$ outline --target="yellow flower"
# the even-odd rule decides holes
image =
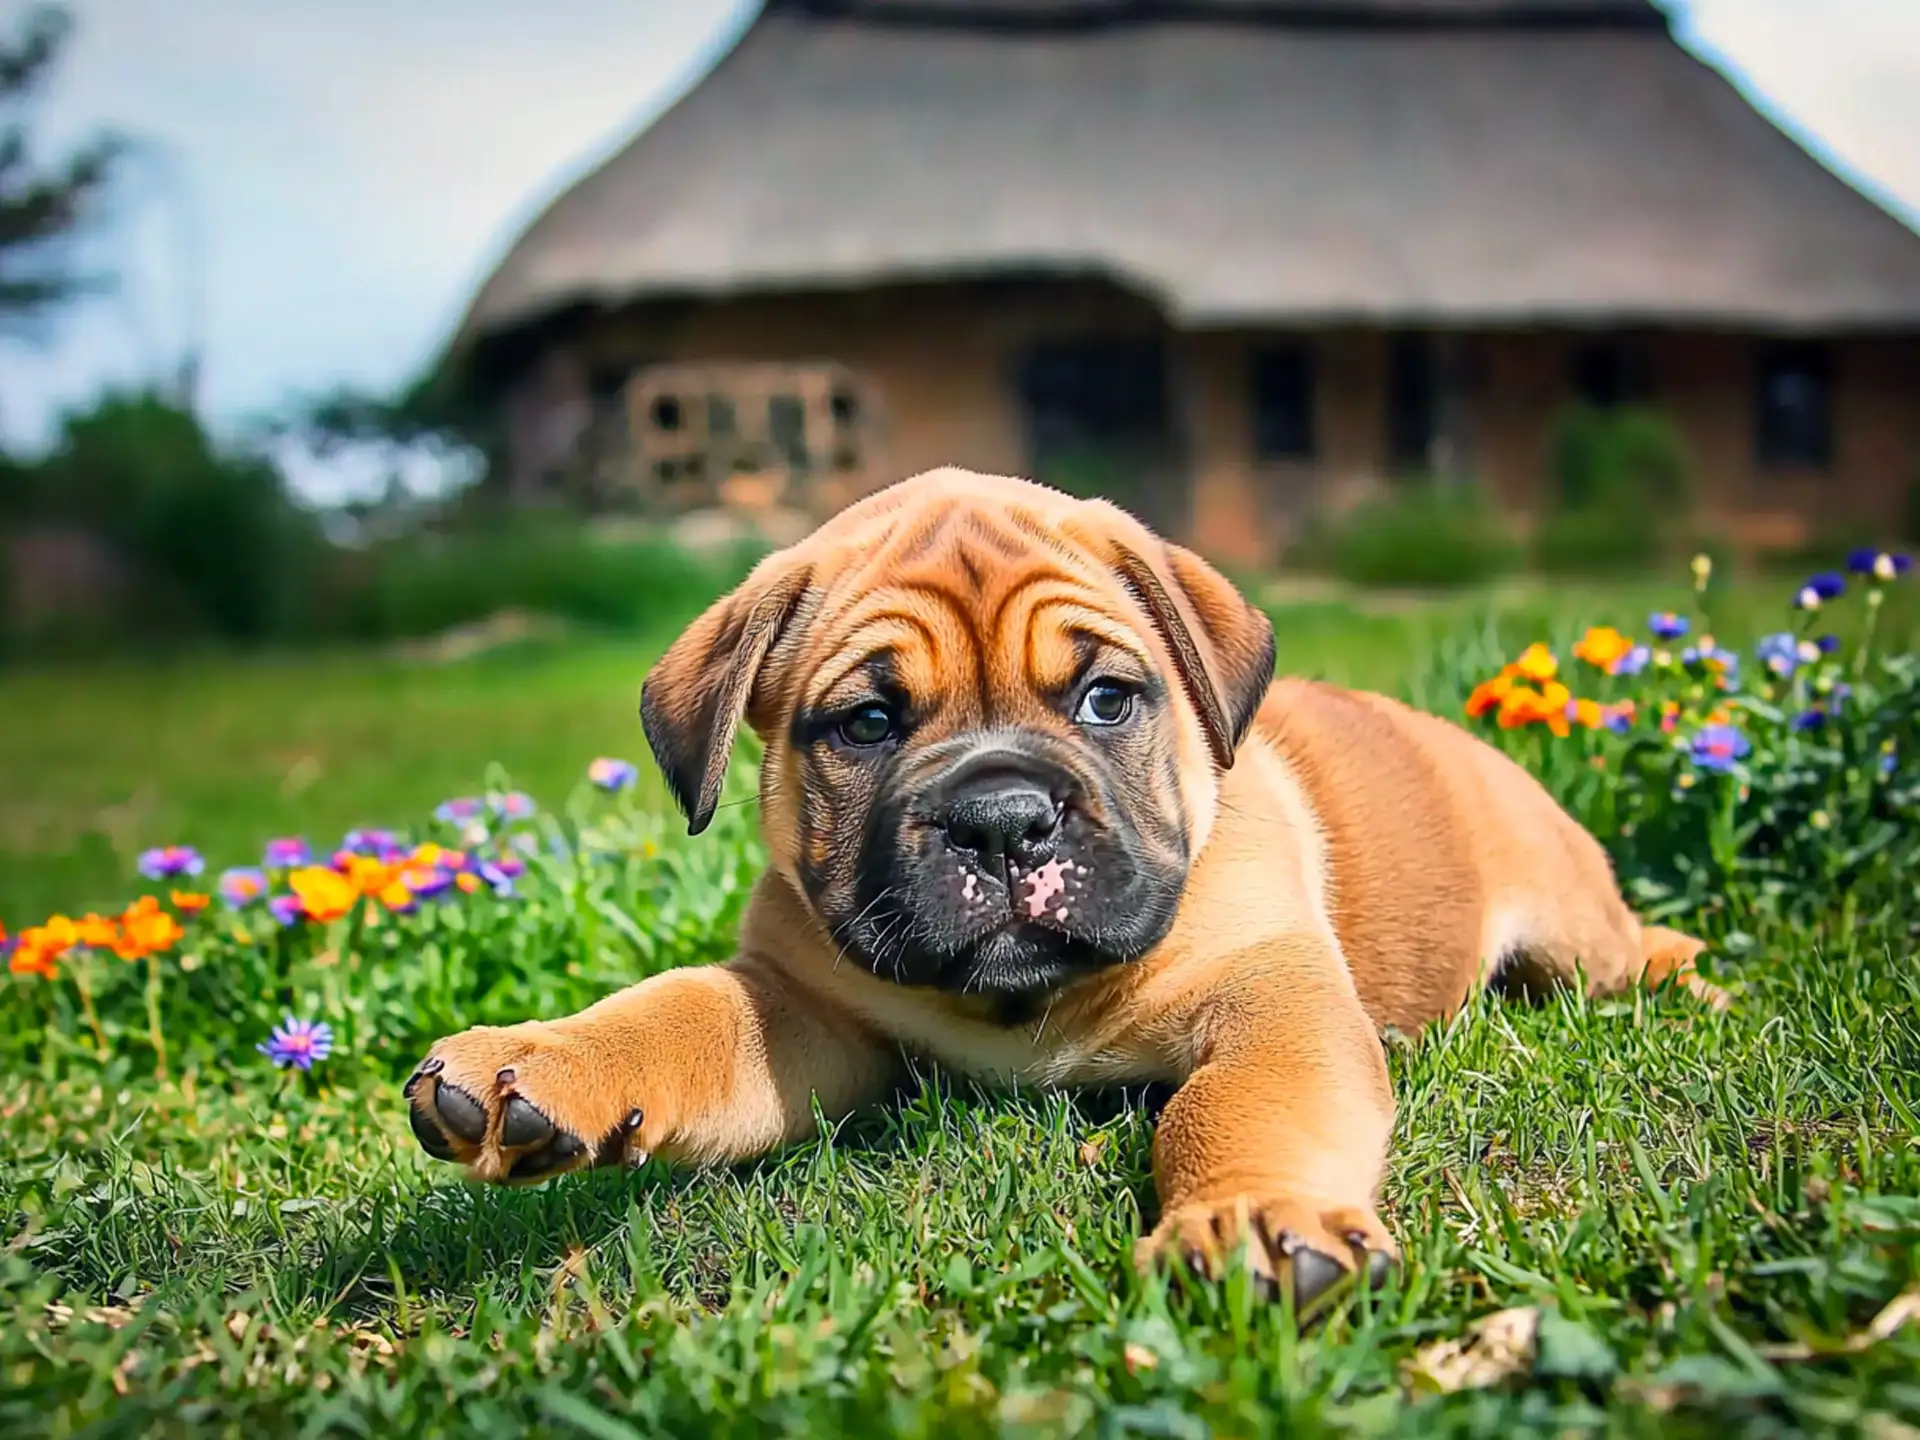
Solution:
[[[1703,552],[1695,555],[1691,563],[1691,568],[1695,581],[1696,591],[1704,591],[1712,574],[1713,564],[1710,556]]]
[[[1533,642],[1518,658],[1512,668],[1519,677],[1533,684],[1539,684],[1553,679],[1557,674],[1558,667],[1557,660],[1553,653],[1543,642]]]
[[[1582,698],[1574,702],[1573,722],[1590,730],[1598,730],[1603,723],[1604,713],[1599,703],[1589,699]]]
[[[328,922],[345,917],[362,891],[353,881],[328,868],[317,866],[309,866],[292,872],[288,878],[289,887],[299,899],[306,914],[315,921]]]
[[[1477,719],[1494,709],[1515,689],[1516,681],[1510,672],[1504,669],[1500,674],[1476,686],[1465,704],[1465,712],[1468,717]]]
[[[1611,673],[1613,666],[1633,649],[1633,642],[1615,627],[1591,627],[1573,648],[1574,655],[1600,671]]]

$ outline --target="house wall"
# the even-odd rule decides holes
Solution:
[[[856,475],[820,484],[814,505],[825,512],[893,479],[945,463],[1008,474],[1031,468],[1013,370],[1023,351],[1036,341],[1086,335],[1163,335],[1169,348],[1187,475],[1166,480],[1191,492],[1168,509],[1195,548],[1240,566],[1271,564],[1315,509],[1345,507],[1385,483],[1388,334],[1377,329],[1326,329],[1304,336],[1315,358],[1318,454],[1312,464],[1264,465],[1253,457],[1250,354],[1275,331],[1169,332],[1153,304],[1102,283],[1063,283],[916,287],[822,296],[779,296],[628,312],[576,333],[562,358],[548,357],[541,381],[664,360],[836,360],[861,376],[877,406],[865,468]],[[1642,336],[1653,400],[1678,423],[1693,460],[1702,509],[1708,521],[1753,545],[1792,545],[1839,526],[1893,532],[1903,519],[1908,488],[1920,479],[1920,336],[1834,342],[1834,464],[1821,475],[1764,474],[1754,454],[1754,373],[1760,341],[1737,335],[1658,332]],[[1567,398],[1579,335],[1563,332],[1466,333],[1457,337],[1464,378],[1464,462],[1523,522],[1544,501],[1552,423]]]

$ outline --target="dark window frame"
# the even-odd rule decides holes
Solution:
[[[1600,410],[1613,410],[1649,404],[1653,397],[1649,358],[1644,343],[1630,336],[1590,336],[1576,345],[1570,358],[1568,383],[1575,399]]]
[[[1783,341],[1764,344],[1755,355],[1752,397],[1754,454],[1759,468],[1768,473],[1826,471],[1834,465],[1836,445],[1834,364],[1831,347],[1820,341]],[[1790,395],[1789,386],[1802,388],[1801,396]]]
[[[1248,393],[1251,413],[1252,451],[1256,463],[1307,463],[1319,459],[1319,382],[1316,348],[1306,340],[1262,342],[1249,354]]]
[[[1386,442],[1389,467],[1396,472],[1425,474],[1433,465],[1433,451],[1440,434],[1441,384],[1437,338],[1429,331],[1395,331],[1388,337],[1386,391]]]

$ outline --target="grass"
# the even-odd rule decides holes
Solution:
[[[350,1043],[311,1080],[269,1072],[219,1020],[177,1040],[190,1063],[160,1082],[127,1036],[106,1065],[50,1044],[0,1077],[0,1434],[1093,1434],[1911,1434],[1920,1420],[1920,1326],[1894,1324],[1920,1284],[1920,988],[1910,903],[1748,923],[1748,944],[1721,972],[1738,996],[1724,1016],[1667,995],[1597,1003],[1566,995],[1534,1008],[1487,997],[1452,1022],[1389,1047],[1400,1117],[1385,1204],[1408,1264],[1387,1292],[1354,1299],[1305,1336],[1236,1276],[1214,1288],[1136,1276],[1128,1256],[1151,1206],[1151,1103],[1143,1095],[985,1095],[930,1072],[895,1107],[752,1166],[707,1173],[594,1174],[515,1193],[468,1188],[422,1157],[407,1134],[395,1082],[438,1026],[549,1013],[632,975],[722,951],[756,849],[742,809],[691,841],[641,802],[604,823],[629,856],[617,879],[556,885],[536,916],[435,920],[421,951],[384,956],[360,936],[291,962],[370,997],[347,1020]],[[125,884],[125,850],[176,837],[237,860],[267,833],[407,819],[501,758],[530,790],[557,799],[591,753],[637,751],[630,703],[648,648],[594,641],[424,670],[335,659],[31,674],[0,686],[9,715],[0,760],[66,852],[8,893],[51,904]],[[1416,692],[1423,663],[1496,619],[1507,644],[1556,619],[1634,620],[1669,596],[1610,589],[1373,606],[1291,593],[1274,597],[1284,667]],[[254,1009],[278,1003],[273,985],[217,956],[183,988],[262,983]],[[1505,1310],[1528,1311],[1538,1346],[1518,1353],[1474,1327]],[[148,785],[144,822],[111,831],[93,818]],[[1741,636],[1765,624],[1760,597],[1734,596],[1723,630]],[[289,796],[274,789],[304,753],[321,754],[321,778]],[[1455,1390],[1448,1346],[1484,1365],[1483,1383]],[[454,987],[458,954],[495,964]]]

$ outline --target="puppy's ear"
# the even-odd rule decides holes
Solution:
[[[689,819],[689,834],[700,834],[712,820],[741,719],[747,714],[761,670],[808,589],[810,570],[773,558],[765,562],[736,590],[716,603],[684,632],[647,675],[642,688],[640,714],[648,743],[677,803]]]
[[[1217,767],[1228,769],[1274,677],[1275,636],[1268,616],[1246,602],[1231,582],[1196,554],[1171,542],[1154,542],[1152,561],[1117,539],[1112,542],[1112,564],[1145,608],[1173,657],[1180,682],[1197,711]]]

